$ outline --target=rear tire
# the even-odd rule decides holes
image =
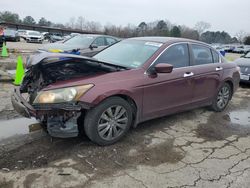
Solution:
[[[224,110],[228,104],[232,95],[232,88],[229,83],[224,83],[220,89],[219,90],[213,101],[211,108],[215,111],[218,112],[220,112]]]
[[[84,129],[86,134],[90,140],[99,145],[103,146],[112,144],[116,142],[122,138],[128,131],[132,123],[133,116],[132,112],[133,112],[131,105],[125,100],[119,97],[112,97],[105,100],[97,106],[89,111],[87,113],[85,117],[84,124]]]

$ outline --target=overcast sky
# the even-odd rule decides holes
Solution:
[[[103,25],[109,23],[119,25],[126,25],[129,23],[136,25],[143,21],[148,22],[163,19],[169,20],[172,24],[185,25],[192,27],[199,21],[205,21],[211,24],[213,26],[209,30],[224,30],[233,35],[241,30],[250,33],[250,0],[170,0],[90,0],[86,1],[80,0],[61,0],[57,1],[49,0],[1,0],[0,5],[0,11],[4,11],[8,10],[19,14],[21,18],[30,15],[38,21],[40,17],[44,17],[52,22],[67,23],[71,17],[83,16],[86,20],[99,22]]]

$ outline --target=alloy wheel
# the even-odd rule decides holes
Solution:
[[[217,101],[217,106],[221,109],[223,109],[227,104],[229,100],[230,96],[230,88],[225,85],[225,86],[222,87],[218,94]]]
[[[125,131],[127,126],[128,126],[128,114],[125,108],[119,105],[115,105],[110,107],[103,112],[98,121],[98,133],[101,138],[105,140],[109,141],[113,140],[118,137]]]

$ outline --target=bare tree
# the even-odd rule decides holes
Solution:
[[[244,39],[247,35],[247,33],[242,30],[237,33],[235,35],[239,42],[242,43],[244,42]]]
[[[85,19],[81,16],[80,15],[77,19],[76,24],[75,24],[77,29],[84,30],[86,30],[86,23]]]
[[[182,25],[181,28],[181,37],[186,38],[197,40],[199,40],[199,33],[195,30],[188,27],[184,25]]]
[[[89,21],[87,22],[86,23],[86,30],[90,31],[95,32],[101,31],[102,27],[100,23],[99,22]]]
[[[198,31],[197,32],[199,33],[200,37],[202,33],[211,27],[211,24],[203,21],[200,21],[196,23],[194,29]]]
[[[75,27],[75,17],[71,17],[69,21],[66,25],[68,27],[74,29]]]

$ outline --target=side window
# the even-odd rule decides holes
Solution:
[[[167,63],[173,65],[174,68],[184,67],[189,66],[189,54],[188,45],[186,44],[177,44],[175,45],[170,47],[157,59],[156,64],[163,63]]]
[[[217,53],[215,50],[212,50],[212,52],[214,63],[219,63],[220,62],[219,57],[218,51]]]
[[[105,42],[104,37],[99,37],[92,43],[98,46],[105,46]]]
[[[111,45],[117,42],[116,41],[114,38],[106,37],[106,39],[107,45]]]
[[[204,46],[200,45],[192,44],[191,46],[194,57],[194,65],[200,65],[213,63],[213,59],[210,48],[208,48]]]

